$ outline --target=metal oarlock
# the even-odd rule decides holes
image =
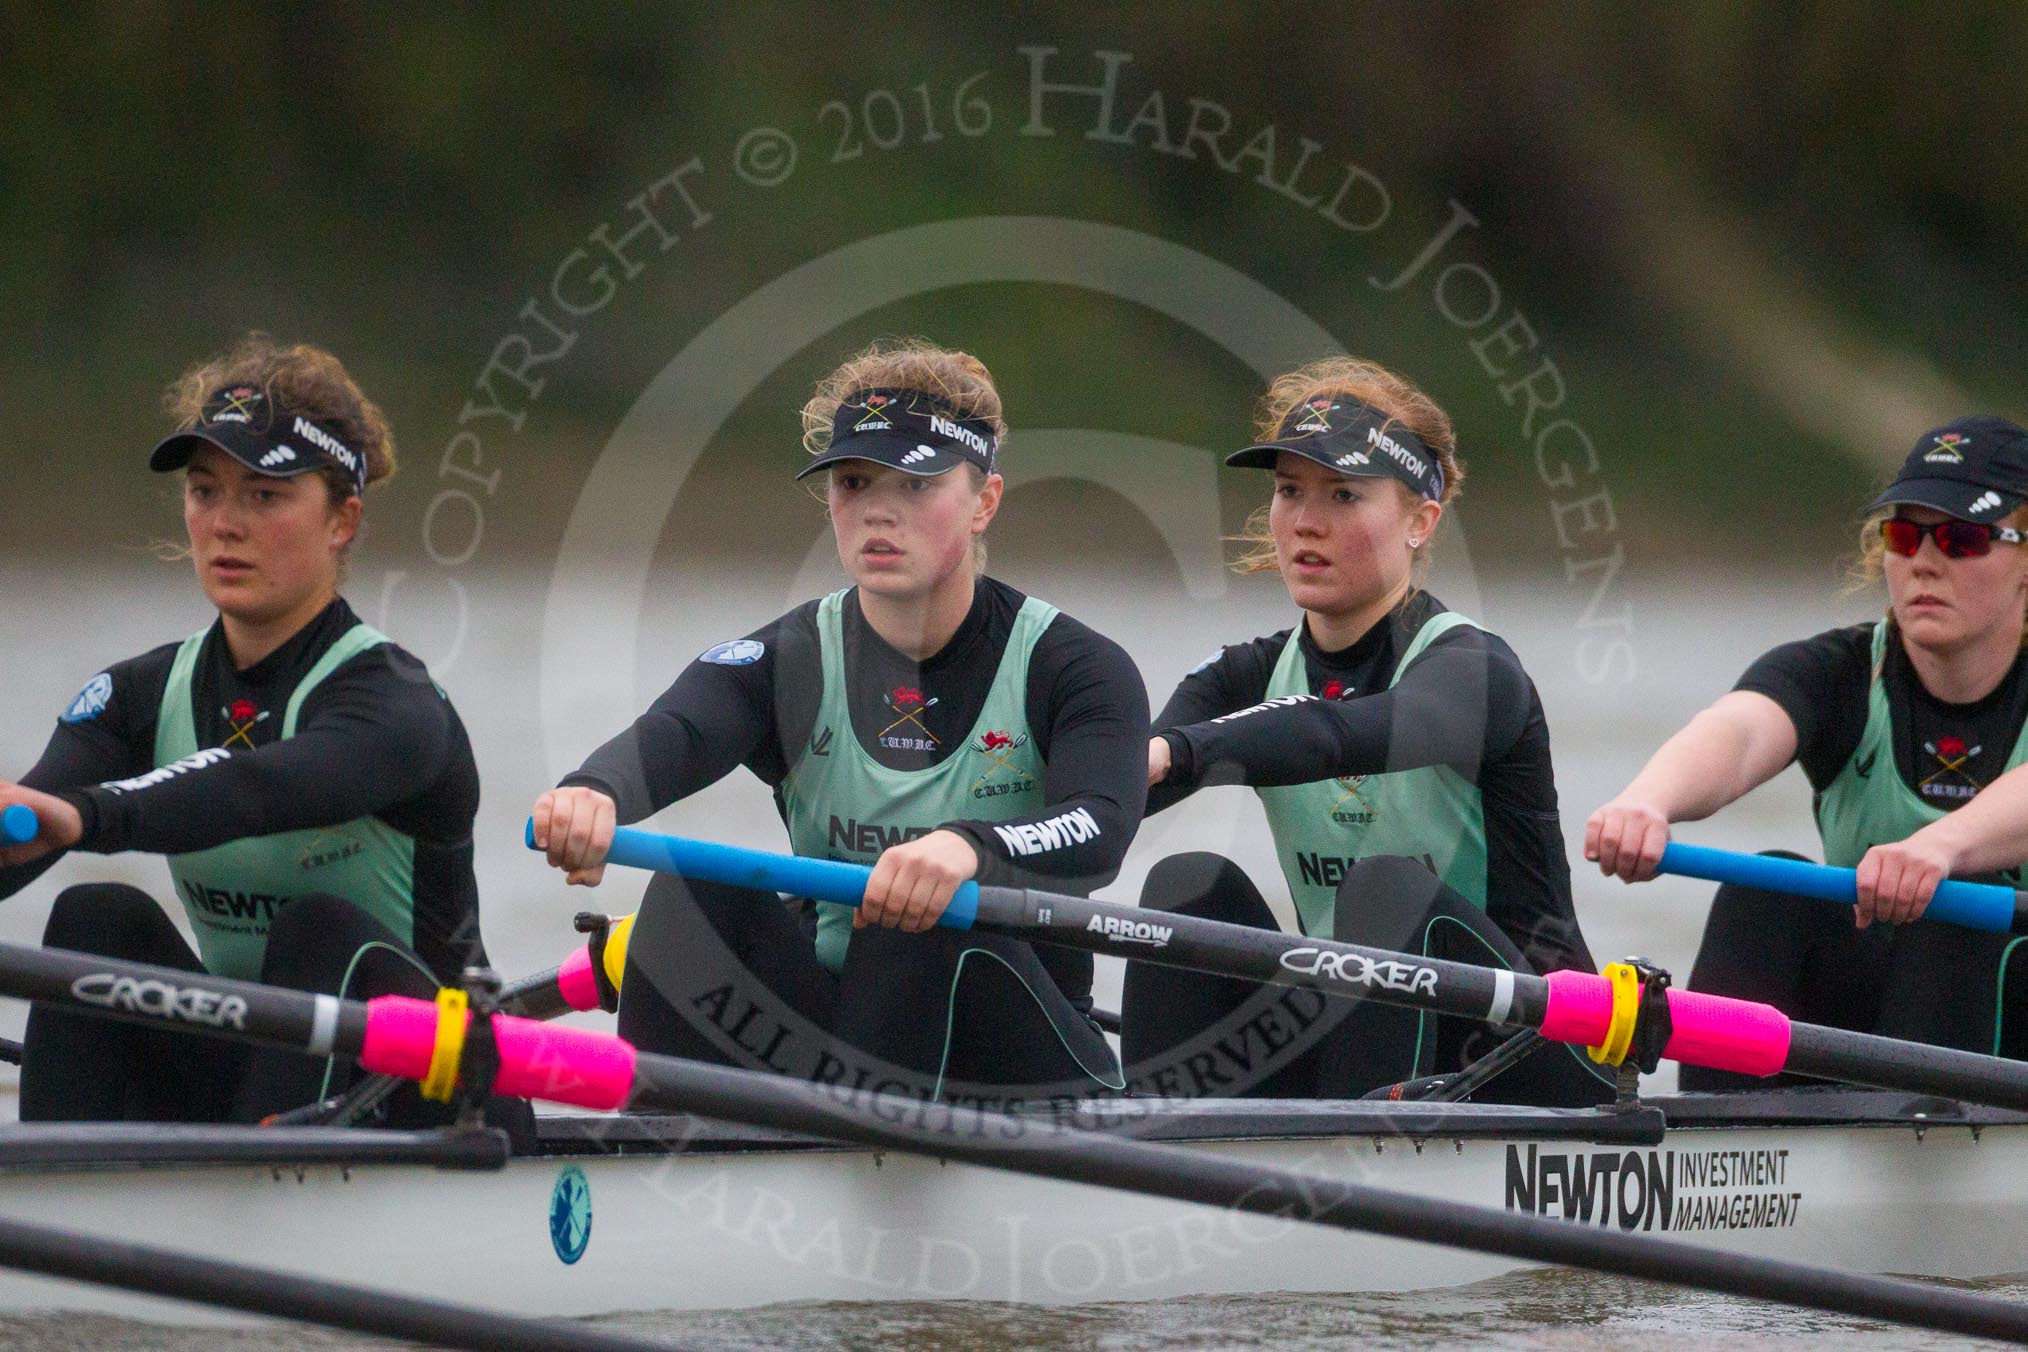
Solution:
[[[461,971],[460,984],[467,994],[470,1021],[466,1030],[460,1063],[457,1126],[471,1129],[484,1128],[484,1110],[499,1072],[501,1057],[495,1035],[493,1016],[499,1012],[502,980],[492,967],[468,966]]]
[[[1610,1110],[1621,1112],[1633,1111],[1640,1106],[1639,1087],[1641,1074],[1652,1074],[1658,1067],[1674,1030],[1667,992],[1672,984],[1669,971],[1639,956],[1629,956],[1623,962],[1634,971],[1639,983],[1639,996],[1630,1043],[1624,1058],[1617,1066],[1615,1100]]]
[[[613,926],[613,919],[605,914],[586,911],[577,913],[573,921],[574,930],[586,935],[593,980],[597,988],[599,1008],[605,1013],[616,1013],[619,1005],[619,992],[607,969],[607,946]]]

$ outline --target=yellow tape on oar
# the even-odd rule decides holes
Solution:
[[[458,1077],[468,1019],[468,995],[462,988],[444,987],[437,992],[438,1019],[434,1046],[427,1073],[420,1086],[420,1092],[425,1099],[447,1103],[451,1101]]]
[[[1641,978],[1634,967],[1624,962],[1607,965],[1602,974],[1612,983],[1613,1007],[1607,1034],[1601,1044],[1586,1049],[1593,1062],[1618,1066],[1624,1062],[1632,1043],[1642,992]]]
[[[614,992],[620,991],[631,930],[637,915],[631,914],[612,921],[606,936],[603,955],[603,970]]]

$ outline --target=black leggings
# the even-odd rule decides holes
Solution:
[[[2018,1059],[2028,1059],[2028,940],[1931,921],[1857,929],[1852,906],[1727,884],[1716,892],[1689,983],[1690,989],[1770,1004],[1799,1021]],[[1680,1076],[1683,1089],[1710,1092],[1824,1083],[1800,1076],[1755,1077],[1684,1065]]]
[[[1504,1035],[1482,1024],[1402,1007],[1130,962],[1122,999],[1123,1053],[1135,1091],[1164,1096],[1212,1096],[1354,1098],[1401,1080],[1454,1071],[1493,1048]],[[1476,907],[1440,882],[1418,861],[1381,855],[1359,861],[1338,888],[1334,932],[1339,941],[1522,972],[1533,971],[1514,943]],[[1278,924],[1252,882],[1236,864],[1213,853],[1189,853],[1160,860],[1145,883],[1140,906],[1273,930]],[[1545,1046],[1493,1080],[1475,1096],[1485,1101],[1576,1106],[1609,1101],[1613,1083],[1574,1049]]]
[[[924,1098],[1029,1098],[1100,1093],[1119,1087],[1117,1064],[1100,1031],[1074,1007],[1028,944],[1000,936],[936,929],[915,934],[876,926],[853,931],[842,970],[835,975],[817,961],[813,936],[792,904],[771,893],[660,875],[650,882],[629,941],[619,1014],[619,1034],[644,1050]]]
[[[30,1012],[24,1046],[19,1109],[22,1120],[254,1121],[343,1091],[357,1071],[349,1062],[120,1021],[72,1008],[35,1004]],[[286,902],[270,927],[260,980],[268,984],[366,999],[385,993],[433,999],[439,983],[413,951],[378,921],[339,897],[311,893]],[[144,892],[125,884],[89,884],[68,888],[57,897],[44,933],[44,945],[201,973],[205,969],[159,904]],[[411,1127],[449,1123],[455,1108],[423,1101],[414,1086],[404,1086],[385,1102],[386,1124]],[[495,1100],[487,1116],[523,1140],[533,1138],[528,1105]]]

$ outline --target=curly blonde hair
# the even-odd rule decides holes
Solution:
[[[1455,431],[1449,415],[1416,385],[1375,361],[1339,354],[1317,360],[1275,379],[1259,403],[1254,428],[1256,441],[1273,441],[1289,411],[1315,397],[1351,397],[1406,425],[1439,460],[1443,476],[1441,503],[1447,508],[1458,496],[1467,472],[1457,453]],[[1230,567],[1243,575],[1279,569],[1269,522],[1269,506],[1253,511],[1239,535],[1228,538],[1243,549]],[[1419,553],[1416,565],[1419,574],[1428,568],[1429,549]],[[1403,493],[1415,498],[1413,491],[1395,481]]]
[[[164,405],[178,432],[196,428],[208,399],[221,388],[241,384],[260,388],[270,408],[303,415],[330,428],[346,444],[364,457],[368,485],[384,481],[396,471],[397,461],[391,429],[382,411],[368,398],[332,353],[310,344],[279,345],[267,334],[255,331],[240,338],[229,351],[186,370],[165,392]],[[334,506],[343,502],[356,491],[351,474],[339,466],[323,466],[319,471]]]
[[[804,447],[814,457],[829,447],[836,413],[848,397],[865,389],[893,389],[915,391],[937,398],[959,417],[985,421],[995,439],[995,462],[1009,437],[1001,398],[990,372],[981,360],[966,352],[945,348],[921,337],[878,339],[850,357],[821,380],[801,411]],[[987,550],[982,536],[974,541],[974,571],[984,571]],[[975,464],[965,463],[975,489],[983,487],[987,476]]]
[[[828,449],[835,415],[847,397],[863,389],[913,389],[940,399],[958,416],[986,421],[1001,447],[1008,436],[1000,395],[987,366],[971,354],[938,346],[924,338],[879,339],[850,357],[818,383],[815,392],[802,408],[803,445],[814,456]]]

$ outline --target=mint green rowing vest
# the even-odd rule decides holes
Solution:
[[[1361,857],[1397,855],[1422,859],[1443,882],[1483,910],[1487,897],[1487,849],[1482,801],[1478,787],[1445,765],[1335,778],[1300,785],[1257,789],[1305,935],[1333,938],[1337,884]],[[1267,699],[1311,695],[1300,646],[1301,624],[1290,633],[1267,689]],[[1426,620],[1404,652],[1389,682],[1390,688],[1433,641],[1452,628],[1474,622],[1447,610]]]
[[[336,825],[239,839],[205,850],[167,856],[168,867],[188,912],[206,970],[217,975],[255,980],[260,972],[269,926],[277,909],[291,897],[313,892],[336,894],[380,921],[405,942],[413,942],[414,840],[375,818],[365,817]],[[157,768],[198,754],[193,705],[193,676],[208,630],[186,639],[177,653],[162,697],[154,748]],[[345,661],[390,640],[362,622],[341,636],[296,686],[287,704],[280,736],[293,737],[304,698]]]
[[[842,615],[847,589],[823,597],[817,613],[823,686],[814,733],[781,786],[792,850],[798,855],[871,864],[887,846],[927,835],[942,822],[957,819],[1004,819],[1033,814],[1042,803],[1044,763],[1025,724],[1028,667],[1035,644],[1059,612],[1031,596],[1022,605],[983,706],[964,747],[926,770],[904,771],[884,767],[865,750],[852,727],[845,672]],[[833,972],[841,970],[851,932],[852,907],[819,902],[816,948],[819,961]],[[905,717],[901,730],[914,738],[928,735],[919,723]]]
[[[1947,815],[1947,810],[1928,803],[1906,784],[1896,766],[1892,716],[1881,674],[1890,638],[1886,622],[1874,624],[1868,697],[1868,717],[1857,749],[1815,801],[1814,808],[1827,865],[1855,868],[1873,845],[1902,841],[1922,827]],[[2028,726],[2018,736],[2007,763],[2008,770],[2028,760]]]

